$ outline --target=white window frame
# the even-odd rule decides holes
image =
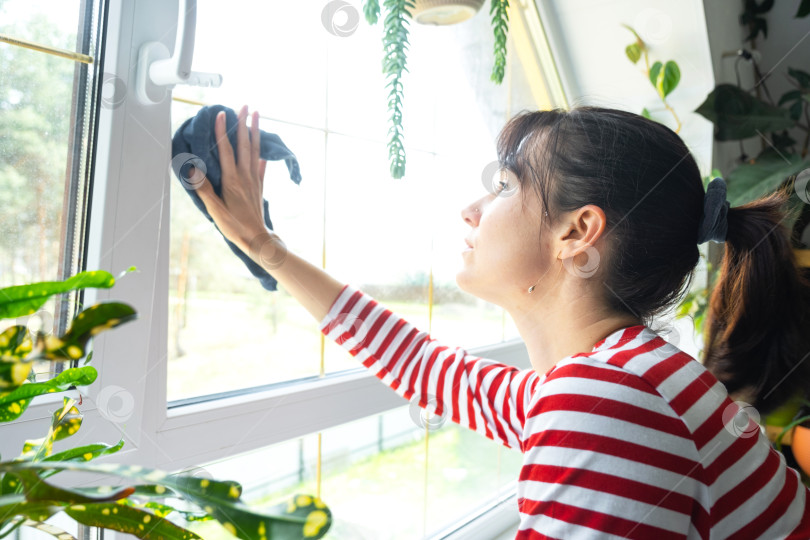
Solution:
[[[143,42],[160,41],[173,50],[178,4],[164,0],[140,0],[136,2],[109,2],[103,72],[120,78],[127,96],[117,96],[114,105],[100,109],[86,266],[87,270],[105,269],[115,274],[133,265],[138,271],[127,275],[110,290],[86,290],[84,305],[102,301],[121,301],[135,306],[140,318],[95,338],[93,364],[99,369],[98,381],[82,392],[83,427],[71,440],[71,444],[114,443],[124,437],[124,449],[99,460],[177,470],[253,450],[397,408],[407,403],[363,367],[304,381],[277,384],[236,392],[229,396],[167,409],[167,385],[169,304],[170,146],[171,93],[160,104],[141,104],[135,89],[138,49]],[[9,456],[22,440],[42,436],[55,406],[65,395],[80,398],[77,390],[37,399],[18,422],[1,427],[0,450]],[[523,368],[531,367],[524,343],[519,338],[472,349],[468,352]],[[518,522],[514,503],[506,511],[502,500],[489,526],[500,530]],[[110,421],[103,412],[104,400],[116,394],[124,414],[120,422]]]

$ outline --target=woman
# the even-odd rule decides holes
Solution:
[[[498,188],[462,210],[462,219],[471,226],[457,282],[462,289],[508,310],[529,350],[532,369],[522,370],[468,354],[464,349],[441,345],[360,291],[337,280],[287,250],[280,238],[262,224],[263,165],[258,158],[258,113],[253,113],[249,136],[246,106],[239,113],[236,156],[226,138],[223,114],[215,123],[224,180],[221,195],[205,180],[198,192],[221,232],[273,275],[320,323],[320,330],[343,346],[402,397],[422,396],[419,405],[525,454],[517,491],[521,524],[516,538],[810,538],[810,492],[727,391],[741,395],[764,414],[808,386],[810,341],[807,309],[810,286],[798,272],[786,231],[781,225],[785,192],[729,210],[722,179],[713,180],[705,194],[696,163],[679,137],[666,127],[628,112],[590,107],[518,114],[507,123],[497,141],[499,161],[508,173]],[[707,322],[706,362],[711,371],[650,330],[651,319],[673,305],[688,287],[699,258],[697,244],[710,240],[727,243]]]

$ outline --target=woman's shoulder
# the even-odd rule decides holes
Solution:
[[[669,408],[672,414],[681,418],[691,433],[698,430],[715,410],[728,405],[729,399],[725,387],[696,359],[663,338],[647,326],[639,326],[615,339],[599,343],[592,352],[573,355],[562,360],[546,374],[541,392],[593,393],[596,385],[611,398],[629,403],[641,402],[648,405],[657,402],[656,409]]]

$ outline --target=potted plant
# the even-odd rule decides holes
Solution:
[[[788,445],[791,450],[790,454],[786,454],[786,459],[795,462],[795,466],[802,472],[802,481],[810,486],[810,401],[797,395],[792,401],[770,415],[769,422],[766,426],[775,448],[780,451],[784,452],[783,445]]]
[[[244,539],[275,539],[322,538],[331,525],[331,512],[318,497],[296,494],[288,501],[261,512],[250,509],[241,500],[242,487],[237,483],[124,465],[87,463],[103,456],[113,454],[123,447],[123,439],[114,444],[101,443],[72,447],[54,453],[54,444],[75,434],[81,428],[82,416],[75,399],[66,398],[54,412],[46,435],[42,439],[21,441],[22,453],[15,459],[0,461],[0,539],[21,527],[33,527],[63,539],[73,537],[45,521],[57,512],[64,512],[78,523],[132,534],[145,539],[194,539],[200,536],[166,519],[171,513],[189,520],[217,520],[236,537]],[[59,336],[47,335],[40,330],[32,331],[26,325],[15,324],[0,332],[0,422],[13,422],[23,414],[35,397],[92,384],[99,374],[90,363],[93,354],[87,349],[94,335],[135,319],[137,315],[131,305],[115,302],[105,302],[89,306],[76,315],[67,331]],[[34,313],[54,295],[89,288],[111,288],[116,280],[107,271],[81,272],[65,281],[32,283],[0,289],[0,319],[19,319]],[[65,470],[123,477],[130,483],[122,487],[64,487],[51,483],[50,477]],[[37,381],[32,368],[35,361],[73,363],[68,368],[49,380]],[[190,511],[177,508],[166,500],[177,499],[195,505],[200,510]]]

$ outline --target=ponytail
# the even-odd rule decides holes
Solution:
[[[715,286],[710,298],[706,322],[704,364],[725,386],[731,396],[750,403],[764,416],[799,393],[810,394],[810,281],[799,268],[791,244],[790,232],[784,224],[789,193],[786,189],[781,189],[767,196],[728,210],[728,227],[724,253]]]

